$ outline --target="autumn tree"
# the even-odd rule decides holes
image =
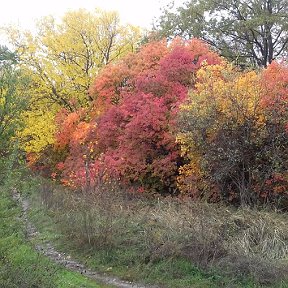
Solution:
[[[217,49],[223,56],[236,62],[236,63],[244,66],[253,64],[261,67],[265,67],[275,59],[282,57],[287,55],[288,35],[288,4],[287,0],[281,0],[273,1],[269,0],[253,1],[240,0],[216,1],[201,1],[188,1],[180,7],[175,10],[173,6],[169,6],[163,10],[163,12],[155,26],[160,36],[171,37],[178,35],[189,38],[194,37],[198,37],[206,41]]]
[[[280,68],[274,63],[260,75],[253,71],[239,72],[231,64],[225,65],[207,66],[202,68],[197,75],[196,89],[191,92],[189,102],[182,107],[180,126],[183,132],[178,135],[178,142],[181,146],[182,154],[189,162],[182,167],[178,179],[179,186],[183,193],[189,193],[194,197],[206,198],[211,200],[220,199],[243,205],[252,205],[269,201],[277,201],[287,196],[287,134],[285,127],[288,115],[279,113],[283,108],[287,110],[287,104],[284,94],[287,79],[286,68]],[[275,64],[281,72],[280,77],[271,77],[275,72]],[[278,102],[268,107],[263,106],[266,101]],[[269,182],[273,187],[279,187],[274,189],[268,187]],[[284,98],[278,96],[281,91]],[[277,105],[282,107],[279,112]],[[263,76],[267,81],[263,82]]]
[[[98,74],[102,67],[113,61],[134,50],[137,44],[139,33],[138,28],[128,25],[121,25],[117,13],[104,11],[97,9],[92,12],[84,10],[67,12],[60,22],[51,16],[43,18],[38,23],[36,33],[18,31],[12,28],[8,29],[9,37],[19,56],[19,63],[21,67],[32,80],[30,92],[32,103],[29,111],[23,117],[26,124],[22,137],[28,139],[24,149],[28,152],[37,152],[54,143],[55,123],[55,115],[62,108],[73,111],[81,107],[87,107],[92,100],[87,92],[91,81],[91,77]]]

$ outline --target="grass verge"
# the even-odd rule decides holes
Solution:
[[[25,241],[25,230],[21,218],[21,209],[11,197],[11,181],[9,185],[1,185],[0,188],[0,271],[0,287],[11,288],[17,287],[26,288],[36,287],[47,288],[57,288],[78,287],[94,288],[109,287],[95,282],[77,273],[71,272],[52,262],[47,258],[35,251],[30,244]]]

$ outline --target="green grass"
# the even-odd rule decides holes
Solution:
[[[61,240],[58,243],[58,247],[64,251],[69,251],[72,256],[81,260],[86,263],[88,267],[113,275],[117,275],[123,279],[130,281],[134,281],[149,284],[156,284],[161,286],[159,287],[176,288],[206,288],[229,287],[229,282],[234,288],[241,287],[250,288],[260,287],[248,279],[247,280],[231,279],[215,272],[210,272],[208,273],[194,266],[191,262],[184,259],[170,258],[172,259],[165,259],[155,262],[147,264],[143,263],[143,262],[131,264],[126,266],[127,262],[135,262],[135,255],[126,250],[121,250],[113,249],[108,252],[104,250],[93,251],[93,250],[86,247],[81,248],[71,245],[64,244]],[[273,286],[276,287],[280,287],[284,288],[284,286]]]
[[[10,288],[19,287],[24,288],[37,287],[50,288],[60,287],[58,288],[77,287],[95,288],[108,287],[107,285],[98,284],[78,273],[72,272],[54,263],[44,256],[36,252],[30,244],[25,239],[23,223],[19,219],[22,211],[12,199],[8,188],[2,185],[0,188],[0,270],[0,287]]]

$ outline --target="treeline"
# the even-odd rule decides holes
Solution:
[[[186,41],[176,39],[168,45],[165,41],[150,43],[142,47],[137,53],[131,54],[115,64],[106,66],[96,78],[89,91],[93,101],[91,106],[71,113],[63,109],[57,116],[58,130],[56,137],[55,148],[62,161],[57,163],[54,170],[64,183],[73,187],[83,187],[100,184],[113,178],[140,191],[153,193],[189,195],[194,198],[205,198],[212,201],[222,200],[251,205],[263,202],[277,202],[287,195],[287,98],[288,68],[283,64],[272,63],[267,69],[258,72],[252,71],[241,72],[209,49],[207,45],[198,40]]]
[[[258,63],[265,67],[269,63],[267,68],[243,69],[220,56],[221,50],[216,50],[203,41],[195,38],[188,40],[178,37],[168,40],[155,40],[154,34],[144,41],[137,27],[121,26],[117,14],[98,10],[94,13],[82,10],[66,14],[61,23],[56,23],[53,18],[46,18],[39,25],[38,34],[24,33],[10,29],[9,34],[18,56],[17,65],[19,73],[30,79],[28,107],[21,114],[20,119],[26,124],[17,133],[21,148],[26,154],[28,164],[35,169],[71,187],[88,189],[115,180],[129,189],[150,194],[178,195],[211,201],[226,201],[238,205],[254,205],[270,203],[282,208],[287,201],[288,181],[287,162],[288,104],[288,69],[285,61]]]

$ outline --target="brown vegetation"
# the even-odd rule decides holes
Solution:
[[[224,276],[231,277],[231,279],[253,279],[260,285],[271,285],[286,278],[288,274],[288,237],[287,214],[281,214],[273,211],[257,210],[242,208],[238,210],[219,205],[169,198],[156,198],[148,200],[143,196],[126,193],[113,183],[109,186],[99,187],[94,191],[74,193],[70,191],[60,192],[49,185],[43,188],[41,200],[53,210],[61,225],[61,230],[70,240],[80,246],[87,245],[96,249],[112,250],[117,249],[139,251],[126,260],[128,265],[135,263],[151,264],[164,259],[183,258],[205,271],[219,271]]]

